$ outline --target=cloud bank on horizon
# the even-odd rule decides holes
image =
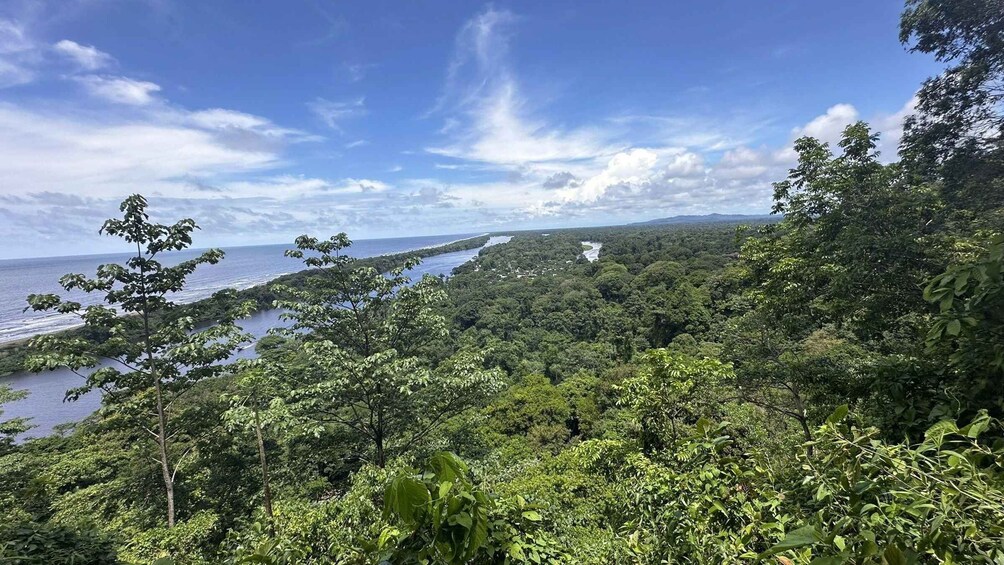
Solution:
[[[795,2],[751,22],[751,15],[638,4],[635,14],[610,14],[602,8],[559,3],[547,6],[451,6],[436,19],[403,6],[395,18],[377,6],[340,13],[316,3],[283,4],[282,14],[245,14],[240,3],[213,3],[213,10],[160,1],[133,5],[13,3],[0,14],[0,257],[112,251],[95,231],[126,194],[143,192],[163,218],[195,217],[202,227],[200,245],[283,242],[298,234],[346,231],[356,238],[483,231],[489,229],[613,224],[676,214],[768,212],[772,187],[795,161],[790,142],[805,134],[833,143],[847,124],[866,118],[882,135],[882,153],[892,159],[917,85],[932,72],[930,62],[905,54],[895,41],[895,11],[864,0],[843,5],[841,15],[875,22],[850,30],[848,36],[820,35],[811,22],[833,29],[833,14]],[[905,60],[900,76],[870,76],[877,60]],[[830,44],[854,40],[835,66]],[[784,34],[751,39],[750,30],[784,30]],[[115,33],[127,23],[137,37]],[[730,32],[709,35],[717,25]]]

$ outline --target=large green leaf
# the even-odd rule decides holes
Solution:
[[[768,551],[761,555],[761,558],[770,556],[790,549],[794,549],[812,545],[820,541],[821,537],[813,525],[808,525],[788,533],[783,540],[769,549]]]
[[[411,477],[398,477],[391,481],[385,493],[385,512],[396,515],[404,522],[410,524],[416,523],[418,515],[431,503],[431,495],[423,483]]]

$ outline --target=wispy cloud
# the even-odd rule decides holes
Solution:
[[[151,104],[157,100],[156,93],[160,91],[161,87],[155,83],[117,76],[87,75],[75,78],[90,95],[112,102],[116,103],[140,106]]]
[[[115,62],[114,58],[94,47],[82,45],[73,41],[64,39],[56,43],[53,47],[56,52],[68,58],[75,63],[81,68],[88,71],[95,71],[110,66]]]
[[[361,116],[366,114],[365,103],[365,99],[363,97],[347,101],[334,101],[321,98],[317,98],[308,104],[308,108],[326,125],[330,128],[339,132],[343,132],[342,125],[344,121]]]
[[[525,164],[585,160],[612,153],[614,149],[599,128],[579,128],[568,130],[550,125],[545,119],[533,116],[527,100],[521,92],[515,74],[510,66],[508,49],[513,24],[518,20],[511,12],[490,7],[466,23],[458,33],[453,57],[449,64],[444,89],[430,115],[444,115],[444,125],[441,130],[449,138],[445,144],[426,147],[428,153],[506,167]]]
[[[369,70],[378,66],[374,64],[354,63],[351,64],[347,63],[342,66],[345,72],[344,75],[348,82],[355,83],[363,80]]]
[[[31,40],[23,26],[13,20],[0,19],[0,88],[7,88],[28,83],[34,80],[36,74],[33,69],[39,58],[35,43]]]
[[[278,149],[287,143],[316,142],[323,141],[323,137],[296,129],[279,126],[267,118],[238,111],[221,108],[214,108],[192,112],[182,112],[185,121],[195,126],[216,132],[221,139],[236,147],[259,149]]]
[[[272,166],[278,162],[277,152],[241,148],[229,144],[214,131],[182,124],[189,116],[175,113],[149,115],[142,119],[116,120],[107,115],[94,119],[68,112],[50,113],[8,104],[0,104],[0,152],[6,157],[0,161],[0,177],[5,179],[0,188],[0,193],[16,193],[27,190],[45,190],[76,194],[120,196],[139,189],[164,193],[185,192],[185,186],[171,180],[188,176],[203,178],[218,174],[254,170]]]

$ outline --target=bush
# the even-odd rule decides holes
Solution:
[[[877,428],[858,429],[845,422],[846,408],[839,409],[817,433],[817,458],[803,458],[804,480],[791,494],[803,509],[814,513],[767,554],[783,553],[797,559],[821,563],[1004,563],[1004,495],[999,491],[1004,450],[999,441],[992,447],[979,440],[987,430],[998,425],[984,413],[961,429],[953,421],[941,421],[928,430],[924,441],[914,446],[880,441]]]
[[[24,565],[108,565],[121,563],[117,557],[113,540],[93,529],[75,529],[56,525],[34,522],[22,522],[0,527],[0,562]]]

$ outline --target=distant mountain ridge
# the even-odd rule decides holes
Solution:
[[[744,222],[773,223],[781,220],[781,216],[773,215],[758,215],[726,214],[712,213],[704,215],[680,215],[633,223],[628,225],[656,225],[679,224],[720,223],[739,223]]]

